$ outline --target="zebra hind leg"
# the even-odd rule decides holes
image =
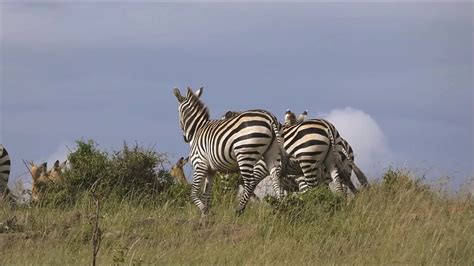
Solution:
[[[330,175],[331,178],[334,183],[334,189],[336,193],[344,195],[343,190],[342,179],[340,175],[341,171],[338,168],[334,158],[333,153],[330,152],[327,157],[325,161],[325,166]]]
[[[243,186],[244,190],[241,196],[238,207],[237,206],[236,213],[239,215],[241,215],[244,211],[247,204],[250,198],[253,194],[253,192],[257,184],[258,183],[248,179],[246,179],[244,177],[244,182]]]
[[[283,192],[281,188],[281,179],[283,179],[282,172],[282,164],[280,151],[278,142],[274,141],[271,145],[269,149],[263,156],[266,166],[269,171],[270,177],[272,181],[273,188],[277,198],[280,200],[283,196]]]

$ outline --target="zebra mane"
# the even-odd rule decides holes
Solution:
[[[200,110],[204,110],[204,116],[206,120],[209,120],[210,118],[209,110],[207,106],[201,101],[199,97],[194,94],[190,88],[188,88],[187,96],[186,99]]]

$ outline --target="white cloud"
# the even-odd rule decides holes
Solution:
[[[360,110],[349,107],[342,109],[335,109],[326,114],[320,115],[333,123],[343,138],[347,140],[354,150],[356,164],[362,168],[366,174],[372,175],[379,174],[381,169],[388,167],[392,161],[393,155],[389,148],[387,138],[382,130],[375,120],[368,114]]]

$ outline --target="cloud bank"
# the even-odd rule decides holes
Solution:
[[[372,175],[379,174],[383,167],[387,166],[392,162],[394,157],[392,152],[390,150],[387,137],[378,124],[370,115],[361,110],[348,107],[341,109],[335,109],[326,114],[320,115],[333,123],[343,138],[346,139],[353,149],[355,154],[355,160],[358,166],[362,168],[367,174]]]

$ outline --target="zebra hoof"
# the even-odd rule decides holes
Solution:
[[[238,207],[235,211],[236,215],[239,216],[243,214],[244,210],[244,208],[240,207]]]

